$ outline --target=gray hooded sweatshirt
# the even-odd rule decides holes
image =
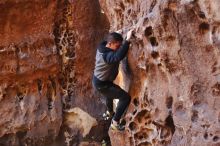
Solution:
[[[123,43],[118,50],[115,51],[111,49],[106,47],[107,42],[105,41],[99,45],[99,46],[97,50],[96,57],[95,67],[94,71],[93,84],[96,86],[100,86],[105,85],[105,84],[110,82],[110,83],[114,81],[118,74],[118,70],[120,61],[125,57],[128,51],[130,43],[128,41],[124,41]]]

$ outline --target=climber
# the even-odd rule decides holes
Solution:
[[[129,94],[117,85],[113,83],[118,73],[119,64],[121,60],[125,57],[128,51],[130,42],[129,42],[132,36],[132,34],[133,30],[130,30],[127,34],[125,41],[123,41],[123,38],[121,34],[114,32],[110,33],[107,37],[106,40],[101,43],[97,49],[96,56],[96,60],[94,72],[93,79],[92,83],[94,88],[105,97],[107,109],[109,114],[112,118],[112,120],[110,128],[114,130],[118,130],[122,131],[126,128],[120,122],[121,116],[123,115],[127,108],[130,102],[131,98]],[[116,107],[116,111],[114,114],[113,107],[113,99],[119,99],[118,106]]]

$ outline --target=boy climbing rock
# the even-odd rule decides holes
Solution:
[[[114,130],[118,130],[122,131],[126,128],[120,122],[121,116],[123,115],[129,104],[131,99],[130,95],[119,86],[113,83],[113,82],[118,74],[119,66],[120,61],[125,57],[128,51],[131,37],[132,35],[132,30],[130,30],[127,34],[127,35],[124,42],[121,34],[115,32],[111,33],[107,36],[106,40],[102,42],[101,43],[97,49],[95,66],[93,78],[93,85],[95,89],[105,97],[107,109],[110,116],[113,116],[110,128]],[[113,107],[113,99],[120,99],[116,108],[116,112],[114,114]]]

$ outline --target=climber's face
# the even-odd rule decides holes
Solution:
[[[113,50],[117,50],[121,45],[121,42],[117,42],[119,41],[115,42],[109,42],[107,45],[107,47]]]

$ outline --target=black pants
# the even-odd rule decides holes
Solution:
[[[101,86],[97,86],[93,84],[93,85],[99,93],[100,93],[105,97],[106,101],[106,105],[109,111],[112,112],[113,112],[113,99],[119,99],[118,105],[117,105],[115,114],[113,118],[114,120],[118,122],[121,118],[121,117],[124,113],[128,106],[130,102],[131,98],[129,94],[127,92],[120,88],[121,87],[113,83],[110,83],[107,85],[99,87]]]

